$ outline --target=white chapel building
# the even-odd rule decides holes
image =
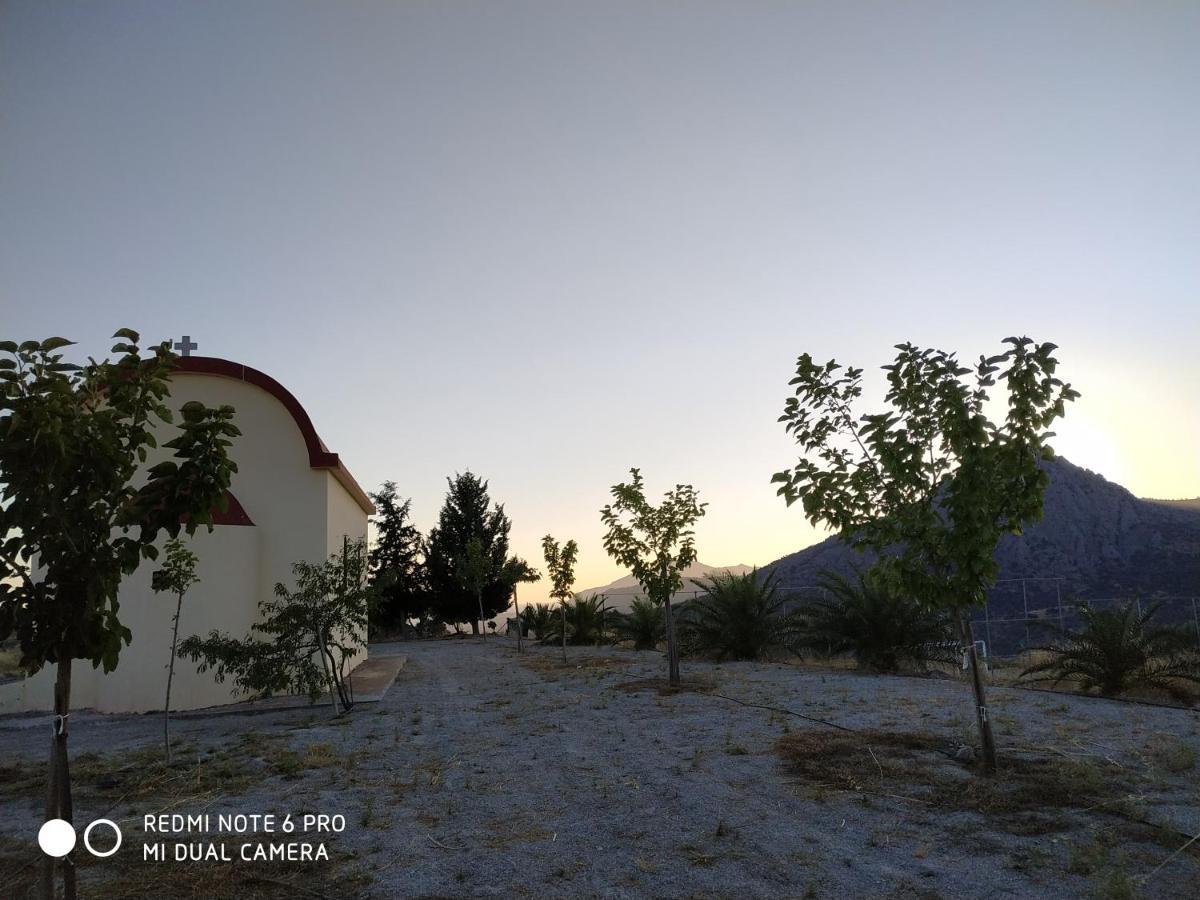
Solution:
[[[200,526],[188,543],[198,558],[198,582],[185,595],[180,622],[180,638],[217,630],[241,639],[259,618],[258,601],[270,597],[277,582],[292,585],[292,564],[297,561],[319,562],[342,549],[344,538],[365,539],[373,504],[335,453],[323,444],[305,410],[291,393],[271,376],[245,365],[214,357],[182,356],[171,376],[170,404],[176,410],[193,399],[209,406],[229,405],[235,408],[234,422],[242,433],[228,450],[239,469],[232,480],[227,512],[215,515],[213,531]],[[72,708],[109,712],[144,712],[163,708],[175,597],[151,590],[151,573],[159,564],[146,559],[120,588],[120,620],[132,631],[132,643],[121,651],[118,667],[109,675],[80,659],[73,666]],[[196,709],[248,699],[236,693],[230,681],[218,684],[210,671],[200,675],[190,659],[176,661],[171,709]],[[49,665],[32,677],[0,682],[0,713],[52,710],[54,666]],[[169,440],[176,428],[172,424],[160,428],[159,443]]]

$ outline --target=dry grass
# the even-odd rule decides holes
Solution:
[[[916,732],[846,732],[812,729],[787,734],[775,746],[789,772],[798,777],[798,783],[817,791],[829,789],[894,797],[936,809],[975,812],[1013,833],[1030,834],[1061,830],[1067,827],[1060,813],[1073,810],[1120,813],[1135,787],[1132,774],[1102,761],[1051,755],[1003,754],[1000,771],[993,777],[979,776],[967,766],[952,759],[944,742],[930,735]]]
[[[74,854],[79,873],[80,894],[92,900],[125,900],[132,897],[177,898],[235,898],[252,900],[344,898],[362,892],[368,884],[369,877],[341,870],[351,858],[327,846],[331,859],[322,862],[253,864],[239,862],[239,845],[249,839],[244,837],[213,839],[210,843],[226,845],[226,853],[235,862],[205,862],[165,863],[141,860],[140,853],[122,852],[108,859],[97,859],[85,853]],[[39,900],[40,864],[43,856],[32,842],[28,844],[0,837],[0,877],[5,888],[4,896],[13,900]]]
[[[547,653],[531,652],[519,654],[518,660],[523,667],[540,674],[600,674],[629,666],[634,660],[619,657],[605,656],[580,656],[576,658],[568,657],[568,662],[564,663],[560,655]]]
[[[268,777],[293,775],[298,769],[328,767],[344,761],[328,744],[313,743],[299,752],[287,749],[284,736],[245,735],[233,746],[200,753],[182,741],[175,746],[175,762],[167,767],[159,745],[110,754],[83,753],[71,759],[72,791],[76,809],[94,810],[93,817],[112,817],[122,825],[145,814],[201,807],[219,797],[237,796]],[[96,859],[85,853],[74,854],[80,874],[81,895],[100,900],[134,897],[186,897],[293,898],[346,896],[346,877],[333,874],[346,859],[327,844],[328,862],[248,864],[238,862],[238,845],[254,838],[244,836],[227,840],[232,863],[210,862],[167,863],[143,862],[136,844],[109,859]],[[35,897],[42,855],[34,843],[0,838],[0,881],[6,898]],[[45,789],[46,770],[43,763],[25,761],[0,767],[0,802],[15,804],[39,803]],[[220,843],[219,839],[204,837],[203,842]]]
[[[201,754],[185,743],[176,743],[174,764],[167,766],[160,746],[154,745],[111,754],[83,753],[71,758],[70,769],[73,798],[77,807],[110,810],[126,802],[139,804],[172,803],[208,794],[237,795],[269,774],[268,764],[261,756],[270,757],[281,738],[267,739],[248,734],[233,747]],[[18,804],[40,801],[44,794],[47,772],[45,762],[24,760],[0,767],[0,802]]]
[[[505,817],[488,822],[485,827],[490,831],[483,841],[484,845],[493,849],[504,849],[518,844],[550,841],[553,837],[552,833],[532,819],[528,814],[517,818]]]
[[[644,691],[653,691],[662,696],[667,696],[682,693],[709,693],[716,690],[719,685],[715,678],[702,676],[691,676],[683,679],[680,686],[671,686],[666,678],[658,677],[630,680],[613,685],[613,689],[628,693],[634,693]]]

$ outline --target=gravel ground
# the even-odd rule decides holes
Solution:
[[[571,648],[571,667],[556,666],[556,651],[536,646],[519,659],[511,641],[495,638],[375,645],[372,655],[405,654],[409,662],[385,698],[333,723],[322,709],[182,720],[173,728],[177,739],[200,759],[250,733],[267,734],[301,754],[314,745],[333,749],[340,762],[263,776],[241,793],[172,809],[184,813],[344,813],[347,830],[326,840],[344,888],[322,896],[421,897],[1067,897],[1124,896],[1130,881],[1147,897],[1197,896],[1200,864],[1194,851],[1181,852],[1143,882],[1200,824],[1195,765],[1200,751],[1200,716],[1192,711],[1003,688],[993,690],[993,711],[1002,752],[1076,760],[1101,777],[1124,778],[1137,802],[1088,810],[1055,810],[1043,828],[1002,827],[977,812],[935,806],[898,790],[849,790],[798,779],[774,749],[779,738],[823,727],[793,715],[745,706],[710,693],[627,689],[663,671],[661,654]],[[973,736],[973,711],[966,685],[952,679],[887,677],[768,664],[684,662],[684,676],[737,700],[788,709],[856,729],[932,732],[949,751]],[[72,715],[71,754],[128,752],[154,745],[162,736],[157,716]],[[41,763],[45,755],[45,719],[0,719],[0,759]],[[39,824],[40,792],[25,799],[3,795],[0,835],[27,841]],[[142,808],[124,808],[127,852],[140,853]],[[960,765],[935,754],[937,764],[971,791],[976,780]],[[81,822],[105,812],[85,805],[75,813]]]

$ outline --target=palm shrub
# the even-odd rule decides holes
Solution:
[[[1151,621],[1162,604],[1151,604],[1139,613],[1135,600],[1118,609],[1096,610],[1085,604],[1077,605],[1083,626],[1077,633],[1054,625],[1049,626],[1058,638],[1054,645],[1038,648],[1051,657],[1027,668],[1021,674],[1022,680],[1058,682],[1076,678],[1086,692],[1096,688],[1102,696],[1116,696],[1138,686],[1165,690],[1177,699],[1187,699],[1180,682],[1200,683],[1200,657],[1195,638],[1187,629],[1175,626],[1154,626]]]
[[[633,600],[629,612],[616,619],[616,631],[621,638],[632,641],[636,650],[651,650],[656,648],[659,642],[665,639],[665,620],[663,607],[645,598],[639,597]]]
[[[548,604],[528,604],[521,614],[521,618],[529,634],[540,639],[545,639],[551,631],[555,618],[555,610]]]
[[[790,643],[788,621],[782,612],[786,599],[779,594],[777,581],[774,572],[761,579],[755,570],[747,574],[719,573],[692,582],[705,593],[681,608],[680,616],[684,642],[695,652],[721,659],[751,660],[760,658],[770,649],[787,647]]]
[[[880,672],[897,672],[904,666],[922,669],[932,662],[954,662],[958,656],[950,616],[899,591],[876,571],[856,571],[850,576],[831,571],[822,572],[819,582],[827,596],[809,602],[795,615],[797,648],[825,656],[849,654],[860,668]]]
[[[602,594],[587,597],[577,596],[563,604],[564,615],[560,617],[553,617],[548,625],[548,633],[543,640],[561,641],[562,633],[562,618],[565,618],[567,631],[566,642],[573,645],[597,645],[607,642],[610,629],[615,622],[616,614],[612,611],[604,608],[606,597]]]

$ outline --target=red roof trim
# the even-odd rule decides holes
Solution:
[[[251,367],[216,357],[187,356],[177,358],[177,372],[225,377],[255,385],[271,394],[288,410],[300,430],[308,451],[310,467],[329,471],[368,515],[374,514],[376,510],[370,499],[340,461],[338,454],[329,451],[320,439],[308,414],[296,398],[282,385],[272,377]]]
[[[210,511],[212,526],[254,526],[254,522],[250,518],[236,497],[227,489],[224,493],[226,504],[226,510],[222,511],[219,504],[214,505]],[[180,522],[185,523],[191,521],[191,516],[185,514],[180,517]]]

